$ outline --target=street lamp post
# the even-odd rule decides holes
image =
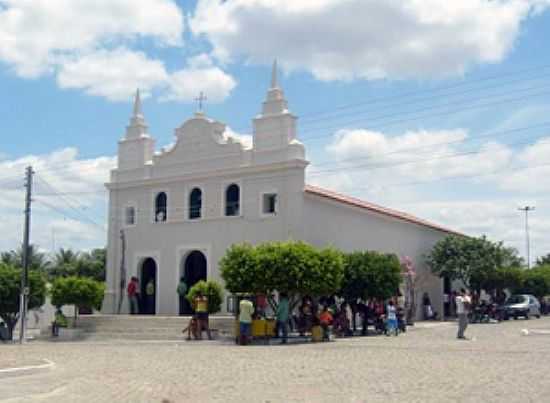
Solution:
[[[535,210],[535,207],[531,206],[524,206],[526,207],[518,208],[518,210],[526,212],[525,213],[525,223],[526,243],[527,266],[529,270],[530,268],[530,245],[529,228],[528,213]]]

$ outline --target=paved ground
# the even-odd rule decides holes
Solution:
[[[78,343],[32,343],[24,346],[0,345],[0,362],[14,364],[46,359],[54,362],[56,366],[39,372],[5,376],[0,373],[0,402],[198,402],[209,401],[232,402],[467,402],[550,402],[550,380],[548,358],[550,351],[550,318],[512,321],[497,325],[471,325],[466,333],[476,340],[462,341],[454,339],[456,328],[452,323],[416,329],[398,337],[371,337],[339,340],[331,343],[282,346],[255,346],[241,347],[215,342]],[[523,328],[546,330],[545,334],[520,335]]]

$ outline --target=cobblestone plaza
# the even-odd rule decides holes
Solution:
[[[120,341],[56,343],[34,342],[23,345],[0,345],[0,401],[7,402],[339,402],[550,402],[550,377],[548,373],[548,356],[550,352],[550,318],[526,321],[510,321],[500,324],[472,325],[467,330],[470,341],[455,340],[456,325],[452,323],[425,323],[398,337],[373,336],[342,339],[329,343],[239,347],[224,341],[182,342],[157,341],[143,342]],[[1,372],[5,369],[37,365],[41,362],[53,363],[32,371]],[[524,327],[530,330],[529,336],[521,334]]]

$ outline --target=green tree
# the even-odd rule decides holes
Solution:
[[[275,291],[284,292],[288,294],[292,305],[296,303],[298,296],[303,295],[319,296],[332,294],[339,291],[343,275],[343,259],[339,252],[331,248],[319,250],[303,242],[270,242],[261,244],[255,247],[248,245],[235,245],[229,249],[220,262],[221,273],[227,289],[233,293],[261,293],[270,296]],[[274,308],[277,304],[270,297],[269,302]]]
[[[105,284],[89,278],[72,276],[64,278],[58,278],[54,281],[50,290],[52,305],[59,307],[66,305],[75,305],[77,309],[75,309],[74,325],[76,326],[77,316],[78,309],[84,308],[100,310],[103,301],[105,290]]]
[[[199,291],[208,298],[208,312],[211,314],[217,313],[221,310],[221,306],[223,302],[223,291],[222,286],[218,283],[212,280],[206,281],[201,281],[198,282],[188,291],[187,296],[188,301],[193,305],[193,302]]]
[[[97,281],[105,281],[105,276],[106,258],[105,249],[95,249],[90,252],[81,253],[66,249],[61,248],[54,258],[54,261],[48,272],[50,280],[52,281],[60,277],[67,277],[74,276],[91,278]]]
[[[540,299],[545,296],[550,294],[550,265],[545,266],[538,266],[535,268],[528,270],[524,270],[522,273],[523,280],[521,286],[515,292],[522,293],[531,294]]]
[[[28,253],[29,269],[32,270],[46,272],[50,266],[50,262],[45,254],[39,251],[37,245],[29,245]],[[0,255],[0,259],[2,263],[15,267],[19,267],[19,268],[23,266],[23,249],[24,248],[20,247],[16,250],[12,250],[8,252],[4,252]]]
[[[19,319],[21,284],[21,270],[4,264],[0,262],[0,316],[5,323],[8,329],[8,335],[11,340],[11,338],[15,327]],[[45,302],[46,290],[46,283],[41,273],[36,272],[29,272],[29,282],[30,294],[28,302],[28,310],[42,306]]]
[[[488,240],[484,237],[479,238],[455,236],[448,236],[436,244],[428,255],[426,260],[433,273],[442,277],[446,277],[452,280],[460,280],[468,287],[478,292],[482,290],[494,275],[496,270],[500,267],[514,263],[513,249],[504,248],[501,243],[495,243]]]
[[[538,257],[536,261],[536,266],[546,266],[544,265],[550,266],[550,252],[549,254],[542,256]]]

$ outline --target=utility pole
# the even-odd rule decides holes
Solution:
[[[23,246],[23,268],[21,278],[20,315],[19,313],[20,328],[19,341],[21,345],[25,340],[26,322],[26,317],[28,304],[28,300],[30,293],[28,278],[30,239],[31,200],[32,188],[32,179],[34,173],[30,165],[26,170],[25,189],[26,187],[25,212],[25,222]]]
[[[530,206],[526,206],[522,208],[518,208],[518,210],[526,212],[525,213],[525,222],[526,244],[527,266],[528,269],[530,269],[530,245],[529,228],[528,215],[529,211],[534,211],[535,207]]]

